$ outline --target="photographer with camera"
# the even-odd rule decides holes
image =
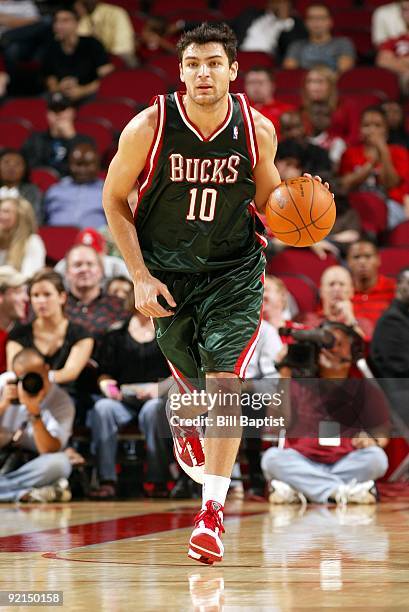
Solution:
[[[388,442],[389,412],[385,397],[380,389],[369,381],[355,378],[348,378],[351,367],[362,355],[362,339],[353,328],[338,322],[328,322],[316,330],[293,331],[295,344],[289,345],[287,355],[277,364],[283,384],[282,409],[287,428],[285,448],[272,447],[265,452],[262,459],[262,469],[270,485],[270,503],[295,503],[307,500],[316,503],[326,503],[331,500],[341,504],[352,503],[376,503],[377,495],[374,481],[384,475],[388,466],[387,457],[383,449]],[[295,374],[299,379],[293,380]]]
[[[9,437],[10,441],[0,449],[0,500],[5,502],[16,501],[38,502],[67,501],[71,498],[67,479],[71,472],[71,465],[66,455],[62,451],[71,435],[74,416],[74,406],[67,393],[48,380],[49,367],[36,349],[26,348],[15,355],[12,365],[13,370],[0,375],[0,428],[3,439]]]

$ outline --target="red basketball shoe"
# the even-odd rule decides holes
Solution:
[[[195,526],[190,539],[188,557],[206,564],[211,564],[222,561],[224,551],[224,547],[220,537],[225,530],[223,524],[223,512],[224,508],[217,502],[210,500],[206,502],[206,508],[201,510],[195,517]]]
[[[184,471],[197,483],[203,484],[204,476],[204,465],[205,461],[203,435],[201,428],[192,427],[188,428],[179,426],[172,426],[174,454],[177,461]]]

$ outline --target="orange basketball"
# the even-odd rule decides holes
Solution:
[[[275,237],[289,246],[298,247],[306,247],[323,240],[330,232],[335,222],[336,216],[336,208],[333,196],[325,186],[315,179],[304,177],[286,180],[273,190],[268,200],[266,208],[266,216],[267,222]]]

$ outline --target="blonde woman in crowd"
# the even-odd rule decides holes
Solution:
[[[10,189],[8,195],[0,199],[0,265],[11,265],[28,278],[45,265],[46,251],[43,241],[37,233],[37,225],[33,208],[29,202]]]

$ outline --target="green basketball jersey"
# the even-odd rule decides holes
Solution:
[[[255,183],[253,177],[253,169],[259,158],[254,126],[248,102],[243,94],[229,94],[229,104],[226,118],[213,134],[205,138],[200,131],[188,118],[182,102],[182,94],[177,92],[166,96],[157,96],[155,102],[158,106],[158,124],[145,168],[139,179],[140,188],[138,202],[135,213],[135,224],[145,263],[150,270],[163,270],[198,273],[237,266],[254,259],[264,246],[265,240],[255,230],[262,231],[263,227],[256,214],[253,199],[255,195]]]

